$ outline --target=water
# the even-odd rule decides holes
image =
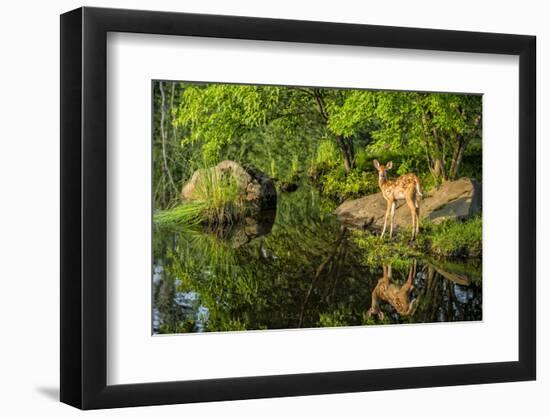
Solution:
[[[367,251],[359,246],[359,240],[370,233],[344,229],[331,213],[335,204],[319,197],[314,189],[303,185],[296,193],[280,195],[276,212],[264,213],[261,219],[247,219],[239,225],[211,230],[201,227],[154,231],[154,269],[153,273],[154,305],[152,317],[153,333],[174,333],[349,326],[380,324],[469,321],[482,319],[481,263],[451,262],[425,258],[401,258],[391,263],[373,262]]]

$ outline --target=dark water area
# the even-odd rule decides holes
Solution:
[[[341,226],[332,214],[334,203],[320,198],[316,190],[302,185],[296,192],[280,195],[276,211],[264,213],[260,218],[246,219],[238,224],[223,228],[183,227],[176,229],[154,229],[153,307],[152,318],[153,333],[175,333],[307,328],[385,324],[473,321],[482,319],[482,290],[481,263],[436,260],[425,257],[406,257],[390,264],[373,262],[359,243],[362,237],[371,233],[347,230]]]

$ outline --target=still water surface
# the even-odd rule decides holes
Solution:
[[[248,219],[240,224],[213,230],[197,227],[154,231],[153,305],[152,324],[154,333],[174,333],[349,326],[378,324],[470,321],[482,319],[481,262],[452,262],[424,258],[408,259],[392,264],[373,264],[356,242],[363,232],[344,230],[331,213],[334,207],[332,203],[320,198],[314,189],[304,186],[294,193],[280,195],[277,210],[263,214],[260,219]]]

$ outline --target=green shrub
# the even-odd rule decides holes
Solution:
[[[319,172],[322,171],[327,171],[335,168],[342,165],[342,157],[340,151],[337,146],[334,140],[328,139],[323,139],[320,143],[318,147],[312,162],[312,169]]]
[[[356,151],[355,160],[355,167],[360,170],[365,171],[374,170],[373,164],[372,161],[374,158],[372,158],[370,154],[365,150],[367,149],[360,149]]]
[[[339,202],[349,199],[356,198],[373,193],[378,191],[378,185],[375,174],[355,169],[346,174],[344,167],[338,167],[321,176],[320,182],[321,184],[321,191],[323,195]]]
[[[353,240],[363,252],[363,263],[368,266],[377,267],[381,264],[392,264],[395,268],[408,267],[411,259],[422,256],[422,251],[419,251],[415,245],[412,245],[408,242],[409,234],[396,233],[390,241],[388,237],[381,239],[378,232],[373,234],[356,230],[353,234]]]
[[[351,316],[353,312],[345,310],[347,311],[333,310],[335,311],[324,313],[319,313],[319,323],[321,327],[338,327],[347,325]]]
[[[400,176],[414,171],[413,165],[413,161],[409,158],[404,160],[399,164],[399,165],[396,171],[396,175]]]
[[[481,256],[482,250],[482,218],[480,216],[464,221],[448,221],[440,225],[433,227],[433,231],[430,233],[431,247],[431,251],[437,255],[449,257],[477,257]]]
[[[397,231],[391,240],[387,237],[380,240],[379,231],[373,234],[363,231],[353,231],[353,239],[364,252],[363,261],[366,265],[374,266],[383,263],[390,263],[397,266],[411,258],[430,256],[453,258],[480,258],[482,254],[482,220],[479,216],[465,221],[455,220],[449,220],[439,225],[435,225],[427,221],[423,221],[420,233],[414,242],[409,242],[409,229]]]

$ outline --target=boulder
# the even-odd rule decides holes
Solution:
[[[229,160],[225,160],[212,167],[195,171],[190,180],[183,186],[180,197],[184,201],[192,201],[197,200],[201,197],[197,191],[202,181],[205,181],[212,177],[221,178],[229,176],[235,181],[242,196],[244,201],[248,204],[250,208],[259,210],[276,208],[277,200],[277,195],[274,183],[268,176],[258,169],[250,166],[245,167],[240,165],[236,162]]]
[[[464,178],[454,181],[445,182],[438,188],[420,200],[420,219],[427,219],[436,224],[448,219],[462,219],[470,217],[477,213],[481,212],[481,185],[474,180]],[[381,192],[357,199],[344,202],[335,210],[335,214],[342,223],[350,227],[361,228],[369,227],[379,229],[383,228],[386,203]],[[411,221],[410,212],[404,200],[397,203],[394,221],[394,229],[405,226],[410,227]]]

